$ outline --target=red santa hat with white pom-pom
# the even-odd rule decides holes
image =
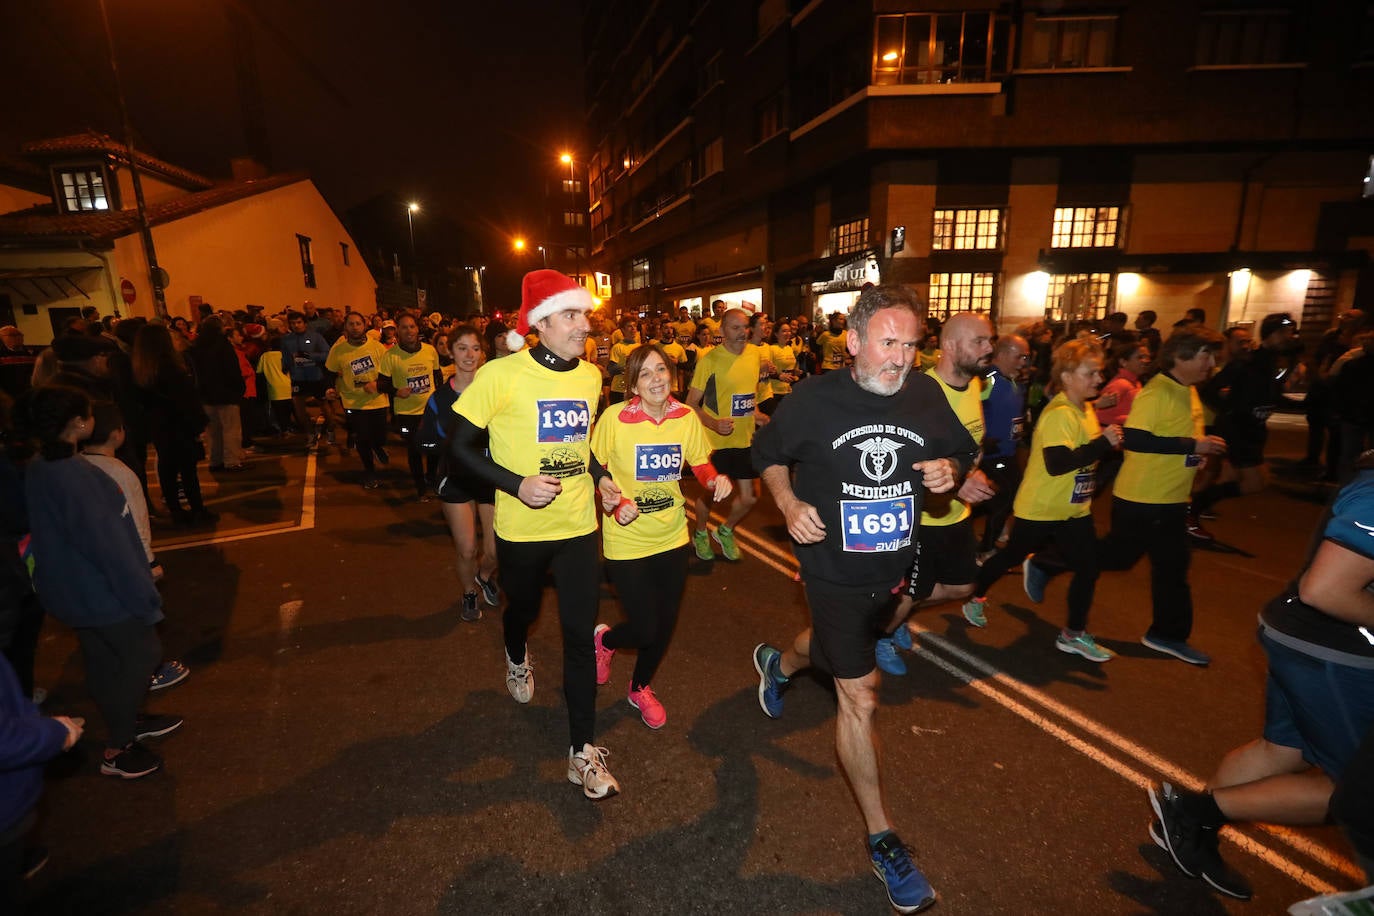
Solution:
[[[521,349],[532,325],[556,312],[572,309],[588,312],[594,307],[590,293],[571,278],[558,271],[550,269],[541,269],[527,273],[522,282],[522,302],[515,328],[507,332],[507,343],[512,352]]]

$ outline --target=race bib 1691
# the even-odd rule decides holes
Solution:
[[[842,526],[843,550],[847,552],[876,552],[897,550],[910,544],[915,516],[913,495],[894,499],[882,500],[844,500],[840,501]]]

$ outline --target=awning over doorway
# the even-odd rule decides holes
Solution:
[[[75,278],[81,274],[101,269],[97,266],[0,268],[0,288],[7,287],[22,297],[27,297],[33,290],[37,290],[43,298],[70,298],[75,294],[89,300],[90,296],[81,286]]]

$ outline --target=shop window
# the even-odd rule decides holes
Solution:
[[[1287,10],[1216,11],[1204,13],[1200,16],[1196,51],[1196,65],[1200,67],[1254,66],[1286,63],[1290,61],[1290,22]]]
[[[65,211],[70,213],[111,209],[106,192],[104,172],[100,167],[58,169],[56,175]]]
[[[1104,248],[1119,247],[1121,233],[1120,218],[1122,208],[1118,206],[1101,206],[1097,207],[1063,207],[1055,209],[1052,236],[1052,248]]]
[[[1007,74],[1010,25],[1006,17],[987,12],[953,12],[949,13],[911,13],[876,16],[872,83],[876,85],[912,84],[941,84],[998,80]]]
[[[305,288],[316,288],[316,279],[312,253],[312,240],[308,237],[297,234],[299,253]]]
[[[976,311],[991,316],[994,308],[997,274],[986,273],[936,273],[930,275],[928,298],[929,302],[928,315],[942,320],[957,312]]]
[[[1112,67],[1115,63],[1115,45],[1118,20],[1116,16],[1035,16],[1029,17],[1021,66],[1030,69],[1066,69]]]
[[[1104,317],[1111,309],[1114,276],[1109,273],[1093,273],[1089,274],[1063,274],[1051,276],[1047,287],[1045,310],[1046,319],[1056,321],[1098,320]]]
[[[861,251],[869,246],[869,219],[866,217],[832,226],[830,230],[830,254],[837,256],[849,254]]]
[[[932,246],[933,250],[996,250],[1002,247],[1002,211],[998,209],[943,209],[934,211]]]

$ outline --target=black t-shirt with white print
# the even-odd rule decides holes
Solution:
[[[911,468],[915,462],[947,457],[956,459],[965,472],[972,466],[978,447],[954,413],[939,386],[927,375],[912,372],[902,390],[889,397],[868,392],[859,386],[849,370],[809,378],[796,385],[769,422],[755,436],[752,459],[757,471],[776,465],[794,469],[793,489],[798,499],[815,506],[827,530],[824,541],[811,545],[793,544],[804,576],[843,586],[895,587],[910,567],[916,547],[916,535],[924,494],[921,472]]]

